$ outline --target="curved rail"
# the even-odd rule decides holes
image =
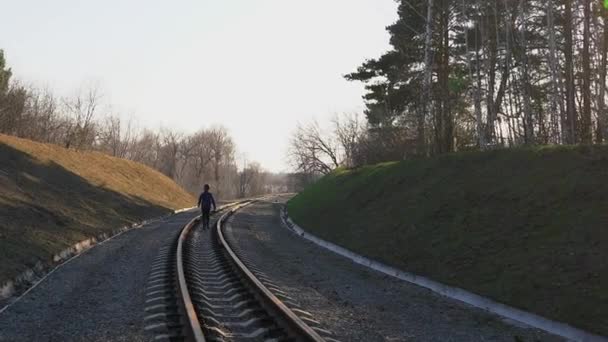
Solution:
[[[280,300],[274,294],[249,270],[232,249],[224,237],[222,230],[222,223],[237,210],[253,202],[249,202],[244,204],[238,205],[227,212],[217,221],[217,231],[220,244],[224,247],[227,253],[234,263],[237,269],[243,276],[243,277],[269,306],[282,317],[282,321],[286,323],[291,331],[297,336],[301,336],[305,341],[324,342],[325,340],[318,333],[304,322]]]
[[[178,239],[177,254],[176,258],[177,266],[177,275],[178,289],[181,300],[181,305],[183,309],[186,320],[187,334],[190,339],[196,342],[204,342],[206,341],[196,312],[188,289],[184,270],[183,253],[183,246],[187,237],[191,230],[199,221],[199,217],[196,217],[186,225],[186,226],[182,231]]]
[[[177,289],[180,300],[179,306],[185,319],[185,332],[189,340],[197,342],[206,342],[205,336],[203,332],[201,324],[197,314],[188,287],[184,267],[184,244],[191,231],[200,220],[200,216],[197,216],[188,223],[182,230],[178,238],[176,257],[177,283]],[[219,207],[217,211],[220,212],[228,208],[237,206],[243,202],[237,202],[235,203],[230,203]]]

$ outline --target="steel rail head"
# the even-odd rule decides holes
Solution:
[[[179,296],[181,300],[180,305],[183,309],[186,317],[186,323],[188,338],[196,342],[206,342],[200,321],[199,320],[189,292],[185,275],[184,264],[184,244],[190,231],[195,227],[196,223],[200,221],[200,216],[198,216],[193,219],[183,228],[178,240],[176,259],[177,267],[177,279]],[[238,205],[243,202],[236,202],[224,205],[218,208],[218,213],[228,208]]]
[[[187,285],[184,268],[183,247],[187,237],[191,230],[199,220],[199,217],[196,217],[185,226],[180,235],[178,241],[176,261],[177,263],[177,273],[178,289],[181,301],[181,306],[183,307],[186,320],[187,333],[192,340],[196,342],[206,342],[202,329],[202,328],[192,301]]]
[[[287,323],[291,329],[307,341],[322,342],[326,341],[316,331],[309,326],[281,301],[249,270],[232,249],[224,237],[222,230],[222,223],[231,215],[239,209],[254,202],[250,201],[237,205],[232,208],[219,219],[216,226],[217,230],[217,235],[220,243],[225,249],[229,256],[243,276],[252,284],[254,288],[282,317],[283,321]]]

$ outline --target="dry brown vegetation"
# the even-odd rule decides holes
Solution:
[[[0,261],[0,284],[40,261],[47,261],[56,253],[78,241],[100,233],[107,232],[125,225],[169,213],[174,209],[192,206],[195,202],[194,198],[169,178],[157,171],[138,163],[113,157],[97,152],[85,152],[66,149],[55,145],[39,143],[0,134]]]
[[[301,177],[296,177],[289,180],[287,174],[272,174],[266,171],[257,163],[248,161],[245,155],[236,156],[238,149],[229,131],[222,126],[212,125],[188,133],[166,128],[153,129],[140,127],[135,119],[119,114],[103,95],[103,91],[96,83],[85,83],[70,96],[57,97],[51,89],[41,89],[34,86],[26,86],[12,76],[12,71],[6,64],[3,52],[0,48],[0,133],[81,151],[97,151],[111,156],[129,160],[146,165],[170,178],[189,192],[195,195],[201,192],[204,184],[209,184],[215,196],[220,200],[257,196],[270,192],[284,192]]]

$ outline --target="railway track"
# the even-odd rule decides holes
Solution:
[[[148,284],[146,304],[146,329],[154,333],[155,340],[178,341],[332,341],[331,333],[324,330],[286,294],[260,271],[241,256],[237,248],[233,248],[223,233],[223,224],[235,211],[252,202],[243,202],[223,210],[222,215],[208,231],[201,228],[198,217],[186,225],[172,244],[161,250],[153,265]]]

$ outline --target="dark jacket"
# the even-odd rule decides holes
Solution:
[[[210,210],[212,205],[213,205],[214,211],[216,208],[216,204],[212,194],[209,192],[204,192],[199,196],[198,205],[202,210]]]

